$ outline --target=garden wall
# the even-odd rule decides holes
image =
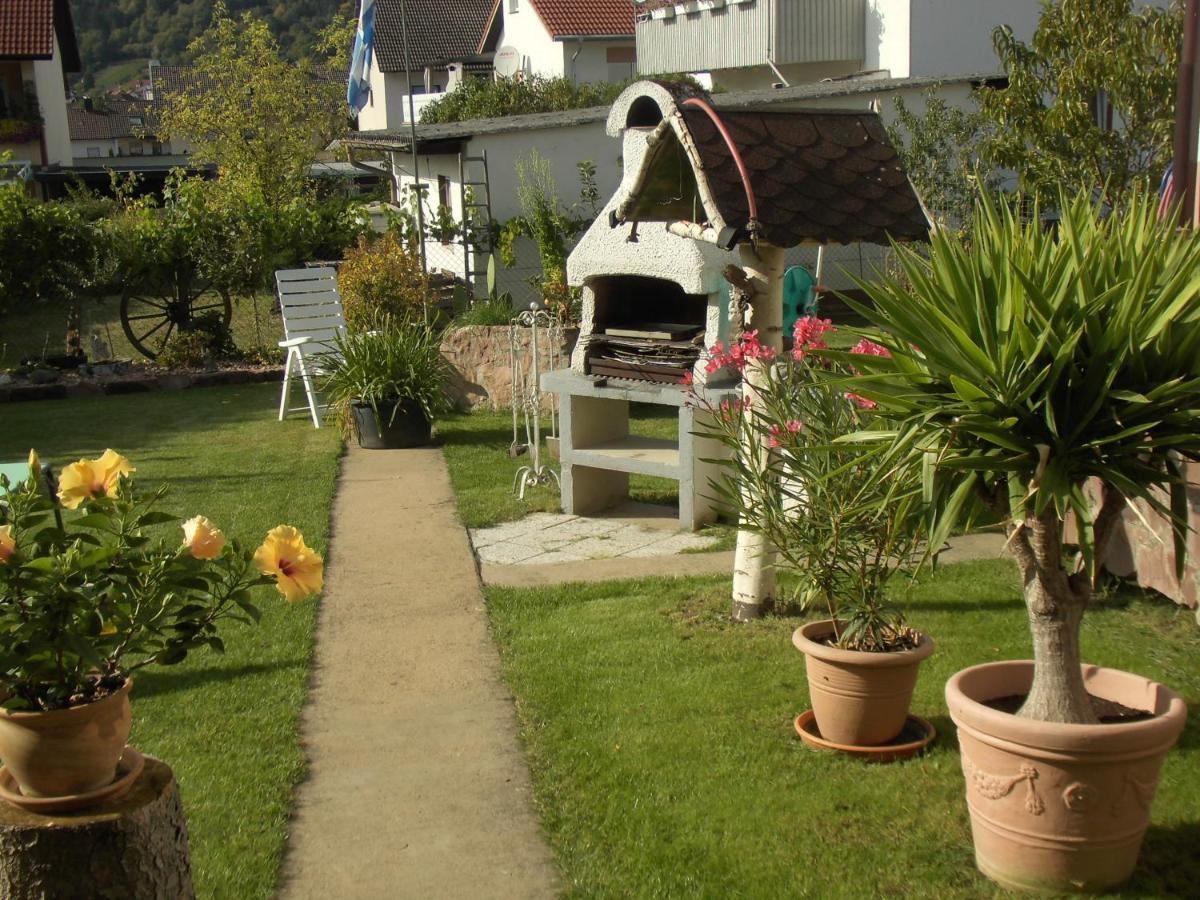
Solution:
[[[492,410],[512,406],[512,382],[510,356],[510,326],[469,326],[445,331],[441,350],[453,368],[450,390],[456,402],[465,407],[484,405]],[[577,328],[565,331],[560,348],[561,356],[559,367],[567,367],[578,333]],[[525,373],[529,373],[532,363],[530,353],[531,329],[520,329]],[[549,361],[551,344],[547,333],[539,329],[539,342],[543,371],[551,368]]]

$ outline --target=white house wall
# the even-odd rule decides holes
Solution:
[[[67,117],[64,77],[61,61],[61,52],[56,35],[54,41],[53,57],[48,60],[34,60],[32,66],[33,80],[43,120],[47,164],[59,164],[67,166],[72,165],[72,150]]]
[[[591,83],[612,81],[618,82],[625,78],[609,79],[608,50],[617,48],[632,50],[634,45],[632,40],[609,42],[601,41],[565,42],[561,43],[567,63],[567,73],[574,81]],[[631,74],[635,74],[636,65],[631,65]]]
[[[519,5],[516,13],[509,12],[509,0],[502,0],[503,24],[498,46],[511,46],[517,49],[521,56],[521,64],[523,71],[548,77],[563,77],[568,75],[565,64],[568,55],[564,52],[564,44],[554,41],[529,0],[518,0]]]
[[[993,29],[1002,24],[1011,26],[1017,39],[1030,41],[1038,23],[1041,7],[1039,0],[1007,0],[1003,4],[990,0],[911,0],[910,57],[909,71],[902,74],[913,76],[955,74],[994,70],[998,68],[992,38]]]

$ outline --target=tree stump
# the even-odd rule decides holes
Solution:
[[[195,897],[191,876],[186,823],[175,778],[169,766],[147,755],[144,770],[126,795],[110,803],[79,812],[44,815],[22,810],[0,800],[0,896],[8,900],[59,900],[65,898],[101,898],[108,900],[190,900]]]

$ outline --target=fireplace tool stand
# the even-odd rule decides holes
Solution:
[[[541,462],[542,443],[541,424],[543,394],[540,387],[540,377],[543,366],[540,334],[544,333],[548,344],[546,361],[551,371],[561,366],[562,329],[557,317],[532,303],[529,310],[524,311],[513,319],[510,331],[510,357],[512,392],[513,439],[508,454],[513,458],[528,450],[531,462],[517,470],[512,487],[523,500],[526,488],[540,485],[559,484],[559,472]],[[550,439],[558,440],[557,396],[549,393]],[[521,442],[522,430],[525,441]]]

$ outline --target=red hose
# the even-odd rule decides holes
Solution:
[[[690,97],[682,101],[682,106],[694,106],[705,112],[718,130],[730,151],[743,183],[748,206],[749,218],[751,223],[756,222],[758,218],[756,200],[752,189],[749,175],[741,155],[728,130],[715,109],[706,101],[697,97]]]

